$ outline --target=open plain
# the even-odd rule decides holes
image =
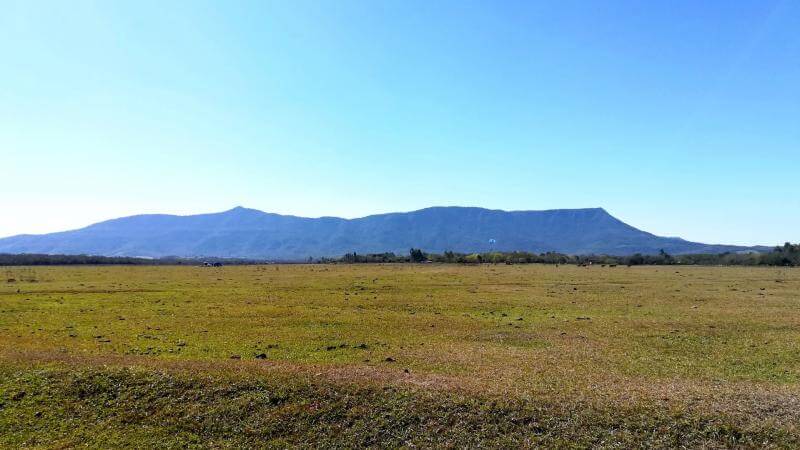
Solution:
[[[668,266],[635,267],[509,265],[370,264],[366,265],[269,265],[220,267],[132,266],[6,267],[0,285],[0,447],[283,447],[287,446],[474,447],[795,447],[800,445],[800,269]]]

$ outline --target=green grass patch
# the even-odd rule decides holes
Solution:
[[[645,405],[616,409],[581,402],[561,403],[468,395],[457,392],[430,391],[369,384],[339,384],[299,377],[267,375],[243,377],[193,375],[138,368],[83,368],[69,370],[52,366],[43,368],[4,368],[0,385],[0,445],[7,447],[148,447],[157,448],[229,447],[238,448],[299,446],[330,447],[547,447],[760,447],[764,445],[791,447],[800,444],[796,436],[778,427],[750,428],[725,415],[706,416],[687,410]]]

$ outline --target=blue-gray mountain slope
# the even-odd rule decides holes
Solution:
[[[715,253],[741,250],[745,247],[700,244],[676,238],[660,237],[634,228],[613,217],[601,208],[536,211],[506,211],[464,207],[434,207],[411,212],[374,215],[356,219],[345,219],[332,217],[310,218],[274,214],[238,207],[226,212],[186,216],[162,215],[139,215],[106,221],[76,230],[40,235],[21,235],[0,239],[0,253],[88,254],[114,256],[207,256],[298,260],[310,257],[339,256],[349,252],[367,253],[390,251],[405,255],[411,246],[438,253],[447,250],[458,252],[479,252],[492,250],[488,240],[495,239],[494,250],[544,252],[553,251],[571,254],[602,254],[623,255],[636,253],[653,254],[662,249],[670,253]]]

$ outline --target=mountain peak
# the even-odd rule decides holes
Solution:
[[[264,212],[256,209],[240,206],[236,206],[226,211],[224,211],[220,214],[234,215],[251,214],[255,213],[260,214],[265,214]]]

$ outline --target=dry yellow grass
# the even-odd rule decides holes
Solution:
[[[453,390],[521,399],[543,399],[618,407],[652,404],[727,415],[748,424],[769,424],[796,432],[800,370],[800,270],[777,268],[706,267],[594,267],[519,265],[428,265],[300,265],[220,267],[59,267],[9,268],[0,287],[0,344],[5,365],[57,363],[77,366],[126,365],[208,373],[298,373],[344,383],[398,384],[421,389]]]

